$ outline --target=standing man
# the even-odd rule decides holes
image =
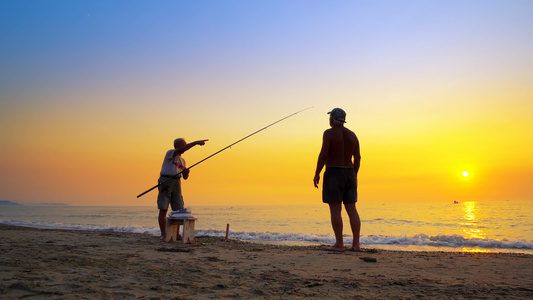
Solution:
[[[188,144],[183,138],[174,139],[174,149],[167,151],[162,166],[160,174],[158,190],[159,190],[157,201],[159,212],[158,220],[161,233],[161,239],[164,240],[166,232],[166,217],[169,205],[169,203],[173,211],[185,208],[181,191],[181,185],[180,178],[182,177],[186,180],[189,175],[189,169],[186,168],[185,160],[181,156],[184,152],[197,145],[204,145],[207,140],[199,140]],[[178,234],[179,232],[179,225],[178,227]]]
[[[343,240],[343,222],[341,214],[343,202],[348,215],[353,235],[353,244],[350,250],[355,251],[361,251],[359,241],[361,222],[356,208],[357,196],[357,175],[360,165],[360,148],[358,139],[355,133],[344,127],[346,115],[345,111],[339,108],[335,108],[331,111],[327,113],[330,115],[329,122],[331,128],[326,130],[323,135],[323,141],[316,168],[314,180],[314,186],[318,188],[320,177],[320,173],[325,164],[326,168],[324,173],[322,198],[324,203],[328,203],[330,209],[331,221],[336,240],[335,244],[327,250],[342,252],[345,251]]]

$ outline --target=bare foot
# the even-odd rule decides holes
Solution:
[[[345,248],[343,247],[337,247],[333,246],[329,248],[326,248],[327,251],[338,252],[340,253],[345,252]]]

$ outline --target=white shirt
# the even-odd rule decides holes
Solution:
[[[164,159],[161,170],[161,175],[172,176],[173,176],[184,170],[186,168],[186,164],[184,159],[179,155],[177,155],[173,157],[175,149],[174,149],[167,151],[167,152]]]

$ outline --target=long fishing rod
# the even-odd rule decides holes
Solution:
[[[310,109],[314,107],[312,106],[307,108],[306,108],[296,112],[281,119],[262,128],[237,141],[233,143],[203,159],[187,168],[185,169],[190,169],[195,166],[214,156],[240,142],[276,124],[301,112]],[[137,198],[138,198],[158,187],[163,184],[167,181],[178,177],[183,171],[180,171],[179,173],[154,186],[153,187],[138,195]]]

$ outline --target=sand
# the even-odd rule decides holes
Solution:
[[[163,243],[154,235],[142,234],[40,229],[0,225],[0,299],[208,299],[212,298],[251,299],[463,299],[533,299],[533,256],[519,254],[424,252],[409,252],[366,249],[363,253],[347,252],[338,254],[325,251],[322,246],[306,247],[265,245],[211,237],[196,237],[195,244]]]

